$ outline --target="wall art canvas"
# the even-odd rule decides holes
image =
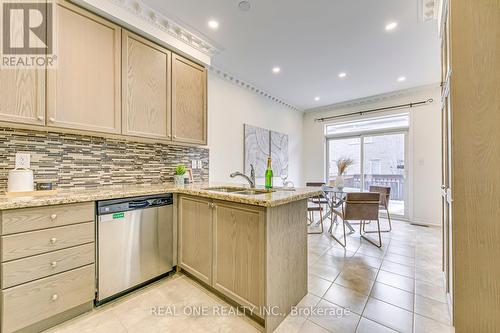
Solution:
[[[271,131],[270,140],[271,149],[272,165],[273,174],[275,177],[279,177],[283,174],[288,175],[288,135],[279,132]]]
[[[244,172],[249,175],[251,170],[250,165],[252,163],[255,169],[256,178],[264,178],[266,167],[267,169],[267,160],[270,150],[270,141],[269,139],[270,135],[269,130],[245,124],[244,127]]]
[[[272,157],[272,166],[274,177],[280,177],[282,173],[288,173],[288,135],[245,124],[244,127],[244,171],[246,174],[250,174],[250,164],[253,164],[256,172],[256,178],[264,178],[266,168],[268,155]]]

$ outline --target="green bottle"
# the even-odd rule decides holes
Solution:
[[[268,189],[272,189],[273,185],[273,172],[271,166],[271,157],[268,157],[267,166],[267,168],[265,174],[265,188]]]

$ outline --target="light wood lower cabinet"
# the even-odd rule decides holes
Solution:
[[[2,275],[1,288],[7,288],[48,276],[52,275],[93,263],[95,259],[95,243],[90,243],[56,251],[2,263]]]
[[[94,299],[95,295],[94,283],[95,269],[93,264],[87,266],[49,277],[8,289],[2,291],[2,333],[13,332],[77,306]]]
[[[264,209],[231,203],[217,202],[214,207],[214,234],[213,287],[227,296],[248,307],[260,307],[264,305],[264,261],[265,239],[265,216]]]
[[[0,223],[2,235],[5,235],[55,227],[86,222],[94,220],[94,202],[39,207],[8,210],[0,212]]]
[[[178,203],[178,211],[179,257],[179,262],[181,267],[207,284],[211,284],[212,280],[212,248],[213,244],[212,231],[213,230],[212,217],[211,201],[199,198],[180,196]]]
[[[179,242],[179,267],[205,283],[213,290],[218,292],[248,310],[264,324],[265,332],[273,332],[292,309],[307,293],[307,200],[301,200],[274,207],[264,207],[183,195],[179,195],[178,204]]]
[[[0,90],[1,94],[0,103],[0,120],[3,121],[26,124],[45,125],[45,74],[44,70],[27,69],[0,69]]]
[[[123,134],[164,139],[171,139],[171,52],[143,38],[124,30],[122,34],[122,114]]]
[[[172,136],[174,141],[198,144],[207,144],[207,93],[206,88],[207,76],[206,69],[199,65],[184,58],[174,54],[172,58]]]
[[[20,330],[28,332],[38,332],[92,309],[92,301],[95,297],[95,226],[94,203],[73,204],[9,210],[0,212],[0,258],[1,262],[0,277],[1,284],[0,319],[2,333],[12,332]]]
[[[249,307],[260,306],[264,305],[264,267],[265,231],[265,210],[257,207],[188,196],[179,196],[178,207],[179,235],[179,260],[181,268],[185,270],[230,298],[241,304]]]
[[[48,126],[111,133],[121,133],[121,123],[120,75],[121,67],[121,28],[114,24],[65,1],[57,1],[57,35],[55,39],[57,43],[57,68],[48,70],[47,83],[47,122]]]
[[[79,224],[47,229],[36,231],[10,235],[2,236],[1,252],[1,257],[2,261],[6,261],[18,259],[30,256],[58,250],[82,244],[94,242],[94,222]]]

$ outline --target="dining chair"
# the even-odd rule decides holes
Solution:
[[[308,234],[321,234],[324,232],[323,217],[323,208],[317,201],[311,200],[314,198],[310,198],[308,202],[307,210],[308,214],[307,220],[307,227],[309,227],[315,222],[314,218],[314,214],[315,212],[319,212],[319,219],[320,217],[319,223],[321,226],[321,231],[308,231]]]
[[[323,219],[323,215],[324,205],[328,203],[325,199],[323,195],[319,195],[311,198],[308,201],[308,205],[307,209],[308,213],[308,218],[307,227],[308,227],[315,223],[314,218],[314,213],[319,211],[319,216],[320,218],[319,223],[321,226],[321,231],[308,231],[308,234],[322,234],[324,231]],[[323,183],[307,182],[306,185],[308,187],[320,187],[325,184]]]
[[[345,229],[346,221],[357,220],[355,221],[360,221],[360,233],[361,237],[379,248],[382,246],[382,241],[380,231],[379,213],[380,193],[372,192],[361,192],[357,193],[351,192],[353,193],[347,193],[344,202],[341,206],[341,210],[337,209],[331,211],[342,219],[343,229],[343,243],[332,234],[330,227],[330,234],[341,246],[346,247],[346,234]],[[377,221],[378,239],[378,245],[376,242],[365,236],[364,227],[367,221]]]
[[[325,195],[321,195],[312,199],[316,200],[314,201],[322,205],[327,205],[328,203],[328,202],[324,196]],[[306,185],[306,187],[320,187],[326,184],[323,182],[307,182]]]
[[[390,229],[381,230],[380,232],[384,233],[393,231],[392,230],[392,226],[390,214],[388,209],[390,198],[391,189],[390,187],[380,186],[370,186],[369,191],[372,192],[380,193],[379,211],[381,209],[382,209],[386,211],[388,220],[389,228]],[[366,233],[374,233],[378,231],[368,231],[362,230]]]

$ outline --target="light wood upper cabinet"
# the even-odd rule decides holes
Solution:
[[[264,295],[265,239],[265,213],[264,209],[224,202],[216,202],[214,212],[214,253],[213,284],[214,288],[243,305],[260,307],[265,305]]]
[[[0,89],[2,96],[0,99],[0,121],[13,122],[26,124],[45,125],[45,79],[44,70],[28,69],[0,69]]]
[[[55,39],[57,44],[57,68],[48,70],[47,85],[47,122],[48,126],[112,133],[120,133],[121,129],[120,73],[121,67],[121,28],[114,24],[64,1],[59,1],[57,5],[57,35]]]
[[[174,141],[199,144],[207,144],[207,95],[206,90],[207,74],[205,68],[186,59],[177,55],[173,54],[172,65],[172,133]]]
[[[178,205],[179,247],[179,262],[181,267],[195,276],[207,284],[211,284],[212,278],[212,216],[211,201],[203,199],[190,197],[180,196]]]
[[[0,70],[0,90],[2,94],[0,101],[0,121],[45,126],[56,128],[116,134],[203,145],[207,145],[207,73],[204,67],[176,54],[157,44],[125,30],[113,23],[64,0],[57,0],[54,47],[57,58],[56,67],[45,70],[19,69]]]
[[[171,52],[143,38],[123,30],[122,35],[122,118],[123,134],[145,137],[171,139],[171,68]]]

